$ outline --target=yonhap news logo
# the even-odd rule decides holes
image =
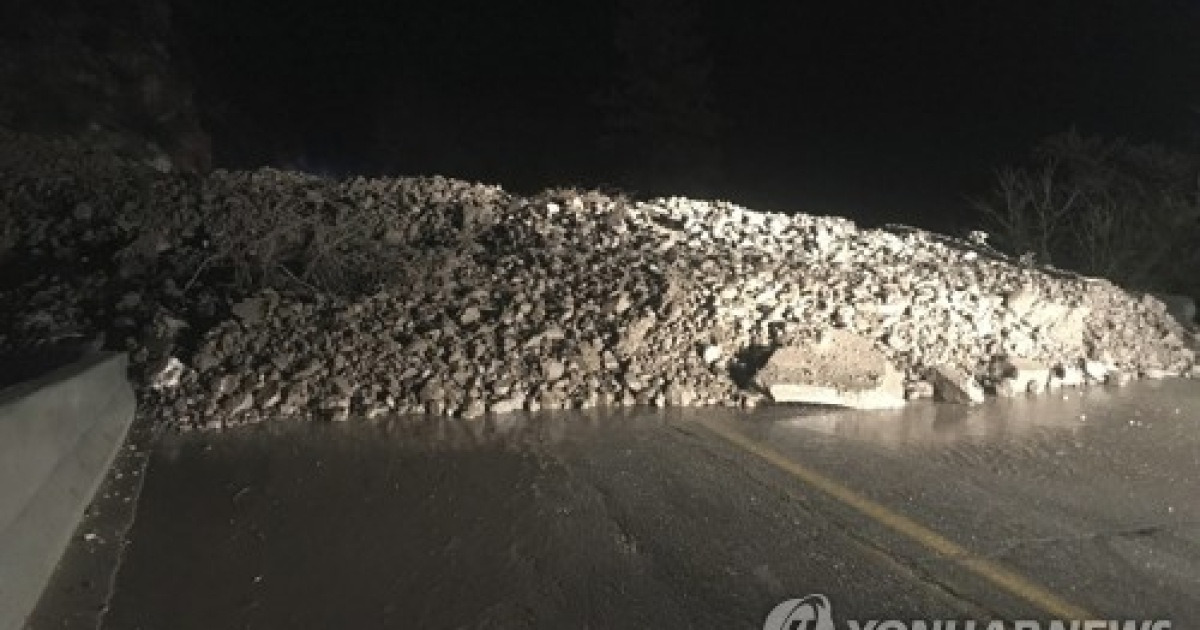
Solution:
[[[764,630],[835,630],[832,618],[830,602],[823,594],[813,594],[797,599],[787,600],[774,608],[768,616],[764,626]]]
[[[843,628],[850,630],[1171,630],[1172,626],[1170,620],[1055,620],[1047,621],[1025,620],[961,620],[931,619],[906,620],[890,619],[855,620],[847,619]],[[763,626],[764,630],[836,630],[829,598],[820,594],[812,594],[801,598],[787,600],[777,605],[769,614]]]

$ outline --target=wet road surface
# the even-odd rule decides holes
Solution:
[[[964,407],[920,403],[900,412],[855,412],[789,408],[588,413],[479,421],[367,421],[332,425],[278,423],[243,431],[171,438],[153,455],[104,626],[108,628],[759,628],[775,603],[815,592],[829,596],[837,619],[1048,619],[1080,614],[1103,619],[1172,619],[1175,628],[1200,627],[1200,382],[1171,380]]]

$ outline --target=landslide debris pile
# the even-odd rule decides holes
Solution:
[[[0,132],[0,257],[4,260],[0,347],[18,347],[57,338],[105,333],[107,347],[130,350],[143,402],[180,427],[220,427],[285,416],[336,419],[423,412],[471,417],[511,411],[616,405],[755,404],[761,397],[750,378],[773,348],[809,343],[836,330],[866,338],[902,372],[912,396],[930,395],[929,369],[946,366],[998,391],[997,362],[1015,358],[1062,370],[1101,365],[1106,374],[1151,375],[1188,372],[1193,366],[1192,338],[1156,300],[1130,294],[1105,281],[1073,277],[1018,265],[920,230],[864,230],[841,218],[755,212],[730,203],[671,198],[639,203],[594,192],[557,190],[529,198],[442,177],[337,180],[281,171],[215,172],[203,178],[167,175],[66,142]]]

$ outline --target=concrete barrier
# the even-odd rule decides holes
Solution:
[[[33,608],[126,435],[134,417],[135,397],[126,376],[127,356],[117,353],[96,353],[34,380],[0,390],[0,630],[20,629]]]

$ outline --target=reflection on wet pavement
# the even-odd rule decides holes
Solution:
[[[978,582],[706,431],[695,420],[715,421],[828,476],[1091,609],[1110,614],[1163,614],[1200,621],[1200,391],[1195,381],[1159,381],[964,407],[923,403],[898,411],[859,412],[811,408],[595,411],[465,420],[398,418],[329,425],[279,422],[227,433],[176,436],[164,442],[153,462],[106,627],[755,627],[776,602],[814,592],[828,594],[842,617],[874,618],[1029,614],[1028,605]]]

